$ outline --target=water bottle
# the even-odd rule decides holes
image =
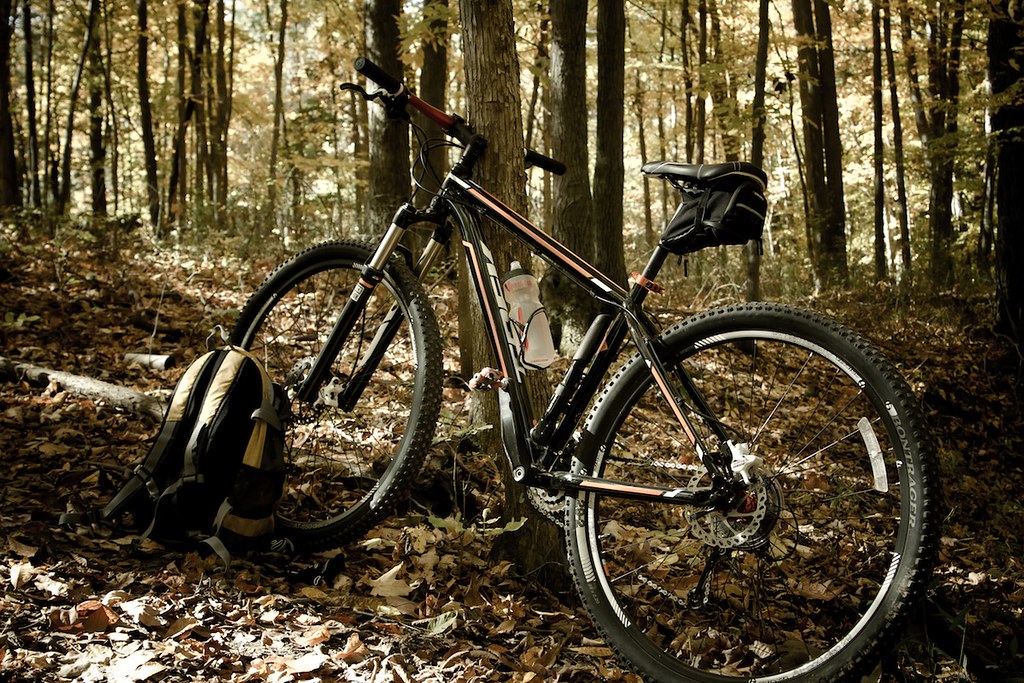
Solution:
[[[509,308],[509,317],[519,334],[520,346],[520,358],[526,367],[536,369],[546,368],[552,363],[555,357],[554,345],[546,312],[539,298],[539,284],[536,278],[522,267],[518,261],[513,261],[510,265],[510,270],[504,277],[502,283],[503,293]]]

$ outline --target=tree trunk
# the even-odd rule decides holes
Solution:
[[[29,205],[38,209],[42,206],[42,196],[40,180],[39,143],[38,137],[36,95],[34,72],[34,52],[32,22],[31,0],[23,0],[23,10],[22,14],[24,41],[26,108],[26,113],[28,129],[27,162],[26,172],[28,176],[29,192]]]
[[[989,79],[996,104],[992,117],[992,131],[996,143],[997,177],[997,233],[996,237],[997,273],[997,328],[1007,334],[1019,345],[1024,339],[1024,255],[1024,191],[1024,144],[1020,132],[1024,126],[1024,106],[1019,97],[1011,98],[1006,95],[1019,91],[1024,82],[1024,70],[1017,54],[1019,47],[1024,41],[1024,13],[1017,3],[1000,0],[991,5],[993,11],[988,30]]]
[[[882,52],[880,0],[873,0],[871,12],[872,56],[872,94],[873,128],[874,208],[874,276],[876,283],[885,280],[887,276],[884,169],[882,79]]]
[[[389,120],[380,106],[373,106],[369,112],[369,172],[365,232],[370,235],[380,235],[388,228],[397,208],[409,198],[409,164],[410,154],[408,124],[403,121]],[[367,0],[365,7],[365,32],[367,56],[387,73],[401,80],[403,75],[402,63],[399,59],[400,40],[398,18],[401,13],[401,2],[397,0]]]
[[[74,116],[83,73],[85,68],[99,15],[99,0],[91,0],[90,3],[83,46],[70,93],[68,116],[61,166],[61,178],[57,200],[57,214],[61,216],[65,213],[70,196],[72,143],[74,128]]]
[[[227,36],[225,16],[226,9],[224,0],[217,0],[214,19],[214,28],[217,38],[217,47],[212,56],[212,76],[208,81],[208,103],[209,135],[208,180],[215,221],[219,225],[223,224],[227,200],[227,140],[228,128],[227,117],[229,101],[226,58]]]
[[[147,0],[138,0],[137,14],[139,31],[138,38],[137,84],[140,104],[140,120],[146,181],[146,194],[150,224],[156,229],[159,225],[160,215],[160,195],[157,171],[157,164],[148,71],[148,9]]]
[[[103,83],[104,72],[98,31],[93,31],[89,45],[88,66],[89,111],[90,168],[92,210],[93,216],[102,217],[107,215],[106,166],[106,147],[104,135]]]
[[[44,368],[30,364],[14,361],[0,356],[0,377],[30,382],[32,385],[45,387],[54,381],[71,393],[90,398],[104,401],[112,406],[129,411],[136,415],[146,418],[155,424],[163,419],[165,406],[157,399],[129,388],[66,372]]]
[[[171,166],[168,181],[167,218],[166,224],[162,225],[158,234],[162,237],[171,226],[178,224],[183,214],[185,193],[183,189],[184,181],[186,157],[185,150],[188,115],[191,106],[186,97],[186,73],[188,48],[187,41],[187,29],[186,0],[177,0],[176,11],[177,51],[176,90],[177,103],[177,120],[170,162]]]
[[[698,65],[698,75],[696,85],[696,109],[694,117],[694,148],[693,163],[701,164],[706,162],[705,144],[706,140],[706,107],[707,71],[708,52],[707,45],[708,23],[708,9],[706,0],[700,0],[698,6],[698,45],[697,49]]]
[[[847,273],[844,204],[842,184],[842,158],[838,122],[838,108],[834,86],[834,64],[831,45],[831,27],[828,8],[823,0],[793,0],[794,23],[800,41],[798,50],[799,82],[803,127],[808,248],[817,290],[847,284]]]
[[[929,14],[929,121],[931,125],[931,139],[926,148],[930,177],[929,213],[931,240],[931,279],[934,284],[948,286],[955,282],[952,252],[954,230],[952,211],[954,162],[957,150],[960,50],[964,22],[965,0],[954,0],[951,12],[944,4]]]
[[[825,255],[827,248],[824,238],[827,225],[827,205],[820,89],[821,76],[819,70],[813,21],[812,0],[793,0],[793,12],[795,28],[799,39],[798,57],[800,94],[804,155],[805,197],[808,249],[815,280],[815,288],[819,290],[830,283],[831,279],[827,269]]]
[[[448,27],[447,16],[448,0],[427,0],[424,6],[424,11],[430,18],[429,28],[430,38],[422,46],[423,58],[418,94],[421,98],[443,110],[446,108],[446,96],[448,69],[447,40]],[[436,146],[427,153],[428,164],[435,173],[426,173],[422,182],[428,192],[436,192],[440,187],[439,181],[443,179],[447,171],[447,162],[446,147]],[[431,134],[437,131],[436,125],[421,117],[420,125]]]
[[[117,107],[115,103],[113,81],[114,29],[111,25],[111,11],[110,2],[102,5],[103,13],[103,54],[101,54],[101,81],[106,113],[105,118],[106,135],[105,142],[107,148],[108,160],[107,164],[109,176],[108,195],[112,200],[112,207],[108,205],[108,212],[116,216],[120,213],[119,204],[121,200],[120,177],[120,134],[121,118],[117,114]],[[120,243],[120,233],[115,233],[115,245]]]
[[[755,64],[755,87],[752,108],[753,122],[751,136],[751,163],[761,168],[764,163],[765,125],[767,117],[765,107],[765,88],[770,27],[769,16],[769,0],[759,0],[759,27],[757,54]],[[761,299],[760,275],[761,251],[759,243],[750,241],[746,246],[746,272],[745,295],[747,301],[756,301]]]
[[[830,12],[828,0],[814,0],[815,14],[815,26],[818,48],[819,71],[821,79],[820,90],[826,176],[827,218],[823,239],[826,271],[829,275],[828,284],[835,286],[846,286],[848,282],[848,271],[845,224],[845,206],[842,152],[842,140],[840,131],[838,102]]]
[[[739,110],[735,88],[732,84],[735,80],[729,56],[723,52],[721,41],[722,28],[719,10],[716,2],[709,0],[708,7],[710,26],[711,49],[717,69],[709,76],[708,89],[711,96],[714,115],[719,138],[721,142],[721,149],[715,156],[714,161],[740,161],[742,141],[738,133],[741,116]]]
[[[897,218],[899,226],[899,242],[902,274],[905,276],[911,273],[912,266],[909,227],[909,217],[905,171],[905,157],[903,147],[903,133],[894,56],[892,46],[892,28],[891,24],[892,6],[890,0],[880,0],[883,4],[883,31],[887,78],[890,94],[890,104],[893,129],[893,151],[897,191],[896,202]]]
[[[56,128],[54,82],[53,54],[56,41],[55,22],[55,0],[49,0],[47,7],[47,14],[43,44],[45,45],[45,73],[44,86],[46,94],[45,101],[45,121],[42,148],[46,157],[45,162],[44,179],[46,191],[44,202],[52,206],[58,204],[60,194],[59,135]],[[55,222],[51,220],[50,225],[52,237]]]
[[[597,75],[598,79],[596,152],[594,176],[594,242],[603,246],[596,251],[595,265],[615,281],[626,285],[626,269],[624,259],[623,220],[624,154],[623,136],[624,114],[625,51],[625,16],[623,0],[602,0],[598,5],[597,30],[598,34]]]
[[[277,31],[277,47],[274,64],[274,90],[273,119],[267,187],[268,191],[268,227],[278,227],[277,198],[278,183],[277,174],[277,167],[283,120],[283,67],[285,52],[285,43],[288,14],[288,0],[280,0],[279,10],[280,14]],[[273,30],[269,0],[265,6],[268,29]]]
[[[641,67],[637,66],[634,72],[633,110],[636,118],[637,136],[642,166],[649,161],[646,141],[645,122],[647,114],[644,105],[644,93],[641,78]],[[653,248],[657,238],[654,233],[652,209],[651,205],[652,199],[650,184],[650,178],[644,173],[642,178],[643,194],[644,230],[644,244],[649,248]],[[634,54],[638,52],[635,40],[631,35],[631,46]]]
[[[195,34],[194,42],[195,46],[190,72],[190,85],[191,93],[189,103],[193,108],[192,117],[195,143],[193,167],[193,202],[199,211],[205,210],[207,185],[206,176],[209,160],[207,117],[206,113],[208,101],[206,95],[204,65],[208,63],[210,55],[208,35],[209,15],[209,0],[198,0],[193,8],[193,23]]]
[[[593,262],[596,252],[593,228],[587,141],[586,78],[586,0],[552,0],[550,8],[551,22],[551,66],[552,102],[551,111],[552,155],[567,166],[566,174],[553,178],[553,236],[571,250],[586,260]],[[556,343],[563,355],[572,355],[582,338],[594,313],[593,298],[558,273],[551,271],[544,277],[543,286],[545,305],[549,314]]]
[[[10,107],[11,85],[10,60],[11,30],[10,16],[12,0],[0,0],[0,16],[3,20],[0,24],[0,209],[21,206],[21,194],[20,181],[15,158],[15,138]]]
[[[520,69],[516,52],[511,0],[460,0],[469,120],[488,138],[488,149],[477,169],[477,179],[512,208],[525,216],[527,207],[522,151],[524,140],[520,109]],[[500,458],[505,486],[505,520],[526,519],[526,524],[514,533],[501,535],[494,550],[515,562],[521,571],[550,586],[565,586],[565,574],[557,558],[563,557],[559,529],[534,510],[527,500],[525,488],[513,483],[504,458]],[[472,354],[481,368],[492,353],[487,344],[482,320],[477,307],[473,317],[460,317],[460,335],[463,342],[473,345]],[[499,271],[513,258],[528,264],[528,254],[520,247],[513,249],[510,240],[495,239],[494,231],[485,225],[485,231]],[[496,426],[490,433],[497,434],[497,409],[494,393],[481,393],[479,397],[489,424]],[[545,399],[536,391],[546,385],[544,372],[531,373],[530,391],[536,404]]]

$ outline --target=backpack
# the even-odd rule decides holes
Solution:
[[[87,524],[132,517],[132,528],[149,537],[169,545],[206,545],[228,562],[231,548],[249,549],[269,544],[274,530],[274,509],[283,492],[285,471],[283,426],[290,406],[286,396],[255,357],[241,348],[230,346],[208,352],[191,364],[178,382],[157,438],[145,458],[135,467],[133,475],[105,507],[84,513],[61,515],[62,525]]]

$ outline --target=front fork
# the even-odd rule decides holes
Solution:
[[[424,219],[427,215],[417,210],[407,202],[400,207],[373,255],[363,267],[359,281],[351,293],[310,370],[298,388],[297,399],[312,404],[317,402],[320,389],[329,378],[331,366],[366,307],[376,287],[384,277],[384,270],[409,226]],[[372,341],[346,385],[337,398],[337,406],[349,411],[355,405],[404,320],[404,313],[396,303],[379,325]],[[443,246],[432,238],[416,268],[417,275],[430,268]]]

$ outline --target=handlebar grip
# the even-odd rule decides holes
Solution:
[[[387,73],[380,67],[366,57],[360,56],[354,61],[354,69],[385,89],[389,94],[396,95],[401,92],[403,85],[401,81],[393,77]]]
[[[525,163],[527,168],[534,166],[548,171],[556,175],[562,175],[566,172],[567,168],[564,163],[542,154],[532,149],[525,150]]]

